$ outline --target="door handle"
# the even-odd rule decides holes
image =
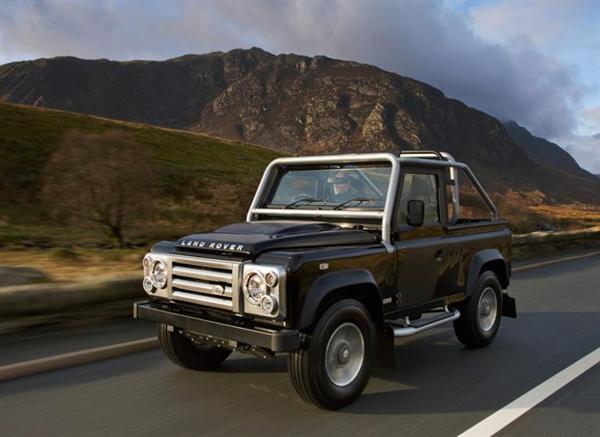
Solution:
[[[446,254],[443,250],[439,250],[435,253],[434,257],[437,261],[441,261],[445,258]]]

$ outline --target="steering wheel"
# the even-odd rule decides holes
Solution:
[[[298,201],[301,199],[306,198],[311,198],[313,197],[309,194],[305,193],[301,193],[292,197],[291,201],[293,202]]]

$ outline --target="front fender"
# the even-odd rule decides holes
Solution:
[[[379,288],[371,272],[365,269],[351,269],[327,273],[316,279],[311,286],[307,295],[303,302],[298,325],[299,330],[308,328],[314,324],[321,304],[327,300],[341,296],[343,296],[345,292],[349,292],[351,297],[355,297],[357,290],[364,295],[363,302],[373,314],[374,318],[381,318],[383,314],[382,300]]]

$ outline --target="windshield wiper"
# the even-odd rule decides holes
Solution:
[[[333,210],[337,210],[341,209],[346,205],[353,202],[357,202],[357,204],[359,204],[365,202],[371,202],[377,200],[375,199],[363,197],[356,197],[340,203],[336,205],[333,209]]]
[[[285,205],[283,209],[287,209],[291,208],[296,205],[302,203],[311,204],[309,203],[322,202],[324,201],[322,199],[318,199],[307,197],[304,198],[298,199],[286,205]]]

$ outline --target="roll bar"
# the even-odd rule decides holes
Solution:
[[[497,220],[497,210],[491,199],[473,173],[466,164],[456,162],[452,156],[446,152],[428,151],[404,151],[398,156],[391,153],[374,153],[278,158],[271,162],[264,172],[246,217],[246,221],[254,221],[261,215],[288,217],[313,217],[317,215],[324,217],[360,219],[381,219],[382,241],[389,252],[393,250],[391,235],[391,225],[400,174],[400,168],[402,164],[422,165],[449,168],[453,187],[452,192],[453,209],[456,217],[459,210],[459,189],[456,168],[463,169],[479,192],[492,212],[492,219]],[[355,163],[367,163],[369,162],[389,162],[391,166],[390,179],[383,211],[324,210],[306,209],[279,209],[261,208],[280,167],[288,166],[314,164]]]

